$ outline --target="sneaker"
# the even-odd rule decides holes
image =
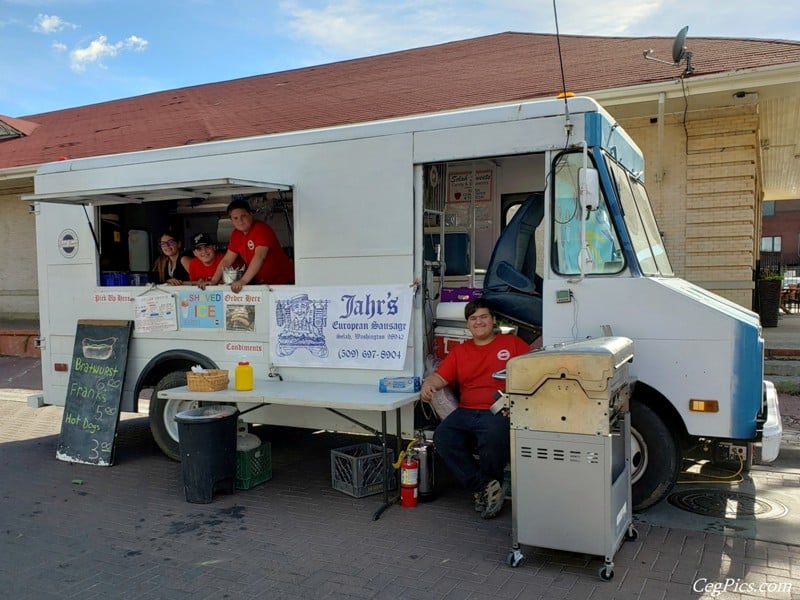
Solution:
[[[485,519],[493,518],[499,513],[503,506],[505,498],[501,484],[496,480],[491,480],[481,492],[480,494],[484,504],[483,510],[481,512],[481,517]]]
[[[483,491],[478,492],[474,492],[473,494],[474,508],[476,512],[481,513],[485,510],[486,504],[485,506],[485,501],[483,495]]]

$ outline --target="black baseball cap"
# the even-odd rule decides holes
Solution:
[[[201,245],[208,245],[213,246],[214,244],[213,240],[208,234],[204,233],[197,233],[192,239],[192,248],[194,249]]]

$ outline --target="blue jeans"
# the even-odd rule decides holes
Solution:
[[[473,492],[481,490],[491,480],[503,481],[504,470],[510,459],[510,418],[484,410],[465,409],[458,407],[435,429],[434,442],[436,451],[462,485]],[[475,459],[475,453],[480,458]]]

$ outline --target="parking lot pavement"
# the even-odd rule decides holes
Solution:
[[[381,496],[356,499],[331,488],[330,450],[364,438],[275,427],[258,429],[259,436],[272,442],[272,481],[232,495],[216,495],[211,505],[185,502],[180,465],[164,457],[153,443],[145,417],[130,415],[120,422],[114,467],[99,467],[66,463],[55,459],[62,409],[58,407],[30,408],[25,403],[0,400],[0,479],[3,483],[0,515],[0,595],[17,600],[78,597],[84,599],[228,598],[323,599],[567,599],[800,598],[800,550],[796,545],[757,541],[707,532],[637,523],[638,539],[624,542],[615,557],[614,578],[607,582],[597,577],[603,558],[523,546],[526,559],[516,569],[507,566],[512,524],[510,505],[494,520],[484,521],[472,510],[470,498],[441,475],[438,498],[415,508],[390,507],[377,522],[371,519]]]

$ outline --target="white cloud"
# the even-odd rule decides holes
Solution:
[[[133,35],[127,38],[124,43],[126,49],[137,51],[141,51],[145,50],[149,43],[146,39]]]
[[[553,34],[557,31],[553,0],[282,0],[278,6],[291,36],[307,49],[308,61],[322,61],[365,56],[509,31]],[[739,36],[792,38],[793,20],[774,12],[766,12],[750,0],[705,0],[676,8],[675,3],[664,0],[608,0],[592,3],[585,0],[555,0],[560,34],[623,37],[673,37],[685,24],[690,26],[689,36]],[[760,24],[759,28],[749,25],[750,21]]]
[[[85,70],[88,64],[94,64],[100,67],[104,67],[103,60],[107,58],[111,58],[116,57],[121,51],[142,51],[146,49],[148,41],[137,36],[133,35],[122,41],[114,43],[109,43],[106,35],[100,35],[83,48],[77,48],[70,53],[71,65],[72,70],[80,72]]]
[[[286,0],[280,4],[281,11],[288,16],[290,29],[299,38],[333,53],[339,52],[361,56],[393,50],[437,43],[443,41],[481,35],[481,30],[458,18],[459,10],[454,0],[418,0],[411,2],[400,2],[396,0],[344,0],[336,2],[328,2],[322,6],[311,6],[309,1],[297,0]]]
[[[39,14],[36,19],[36,23],[32,28],[34,32],[46,34],[56,33],[66,29],[77,29],[78,26],[62,19],[61,17],[53,15]]]
[[[63,43],[59,42],[55,42],[52,44],[52,48],[58,52],[63,52],[67,51],[67,46]]]
[[[279,8],[288,19],[290,30],[302,41],[319,47],[328,53],[360,56],[509,31],[555,33],[556,27],[552,0],[405,0],[283,0]],[[557,5],[560,34],[627,36],[641,23],[650,19],[664,6],[664,0],[646,0],[632,5],[629,0],[608,0],[602,3],[587,3],[583,0],[560,0]]]

